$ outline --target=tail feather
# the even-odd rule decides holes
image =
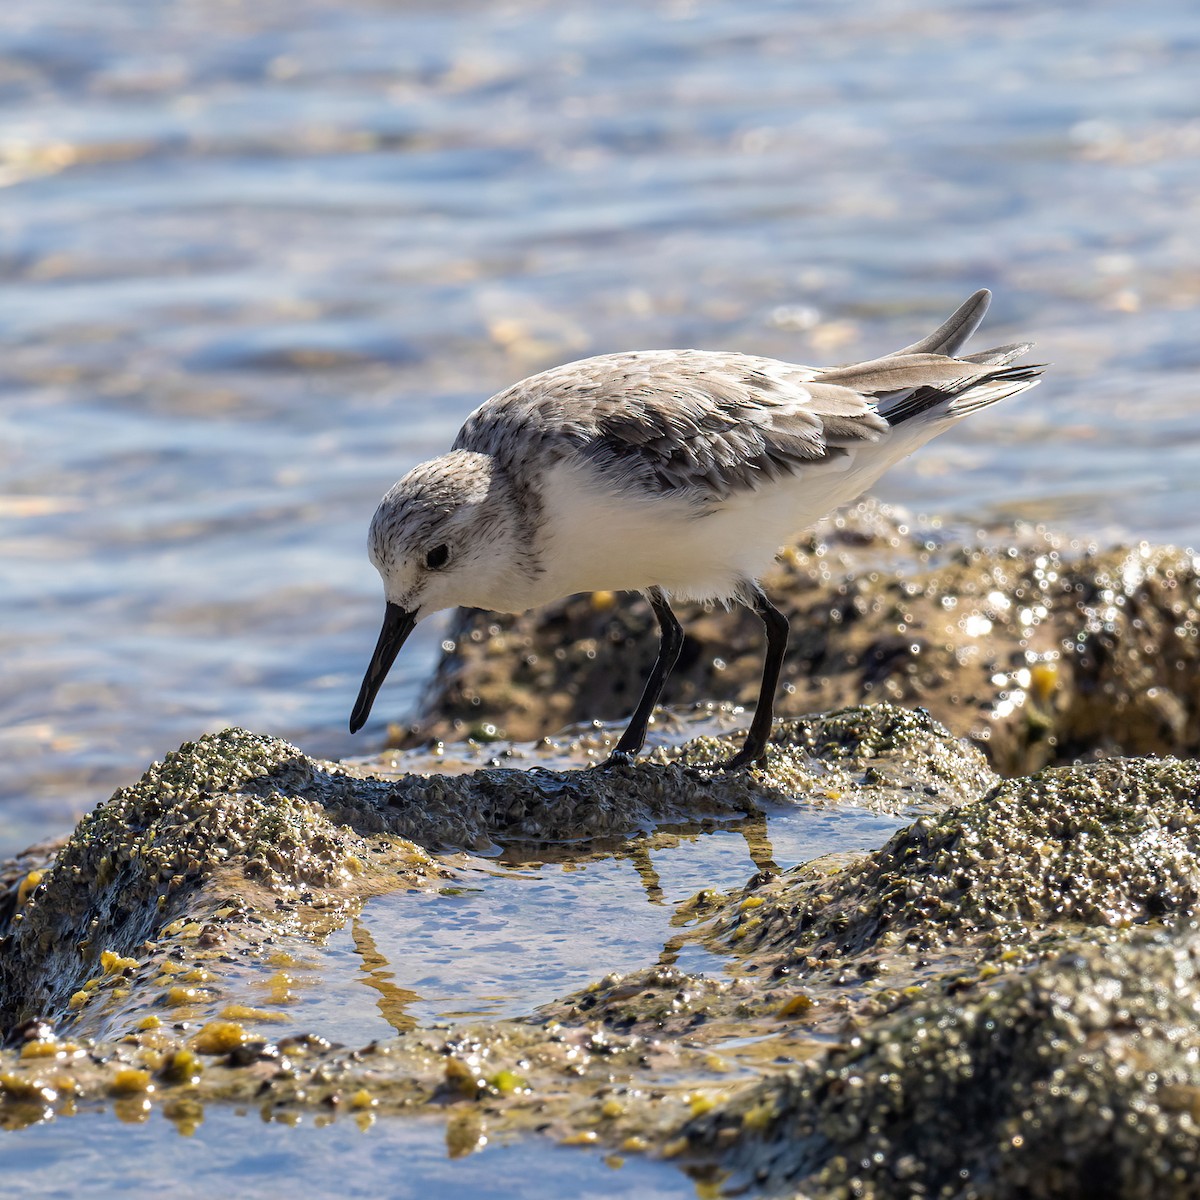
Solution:
[[[919,341],[896,352],[898,355],[921,354],[937,354],[952,356],[964,345],[981,323],[990,304],[991,294],[988,289],[980,289],[971,296],[935,331]]]
[[[1034,342],[1009,344],[968,355],[957,356],[958,360],[983,365],[1006,365],[1021,355],[1033,348]]]
[[[1023,364],[1015,366],[1002,366],[995,371],[967,376],[953,383],[920,387],[880,404],[879,413],[893,426],[943,406],[947,417],[958,418],[1036,385],[1040,379],[1042,364]]]

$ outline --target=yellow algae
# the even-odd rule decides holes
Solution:
[[[591,593],[591,602],[593,610],[597,612],[604,612],[609,611],[614,608],[617,599],[615,594],[611,591],[606,590],[602,590]]]
[[[365,865],[356,855],[350,854],[343,860],[343,864],[346,870],[355,875],[362,874],[365,869]]]
[[[90,998],[90,992],[81,989],[72,994],[68,1001],[68,1007],[72,1010],[77,1010],[83,1007],[87,1003]]]
[[[197,1053],[214,1055],[229,1052],[248,1040],[249,1034],[240,1024],[228,1021],[212,1021],[204,1025],[191,1039],[191,1046]]]
[[[12,1072],[0,1072],[0,1093],[12,1099],[48,1103],[56,1099],[58,1094],[55,1088],[36,1076],[26,1076]]]
[[[28,872],[18,885],[16,903],[18,908],[23,907],[32,892],[42,881],[44,877],[44,872],[40,870],[33,870]]]
[[[132,969],[138,967],[138,959],[124,957],[113,951],[106,950],[101,953],[100,958],[101,967],[105,974],[119,974],[128,969]]]
[[[687,1100],[692,1117],[698,1117],[712,1110],[716,1105],[716,1099],[707,1093],[694,1093]]]
[[[215,975],[204,967],[195,967],[179,975],[180,981],[192,984],[204,984],[212,982],[216,979]]]
[[[126,1067],[118,1070],[113,1077],[109,1086],[110,1092],[116,1095],[129,1095],[149,1092],[155,1090],[149,1072],[140,1068]]]
[[[1029,669],[1031,690],[1037,699],[1044,705],[1059,685],[1059,668],[1057,663],[1051,661],[1035,663]]]
[[[743,1114],[742,1121],[743,1128],[753,1131],[761,1131],[767,1128],[776,1115],[774,1107],[769,1103],[763,1103],[750,1108]]]
[[[287,1022],[293,1019],[290,1014],[236,1003],[231,1003],[224,1006],[219,1015],[224,1019],[235,1021],[254,1021],[268,1023],[278,1023]]]
[[[297,997],[291,989],[296,982],[296,978],[285,971],[280,970],[258,985],[265,991],[271,1003],[277,1005],[285,1005],[296,1002]]]
[[[38,1058],[54,1058],[65,1056],[59,1041],[51,1039],[38,1039],[24,1044],[21,1049],[20,1058],[24,1060]]]
[[[517,1092],[529,1090],[527,1082],[522,1076],[508,1069],[502,1069],[488,1078],[487,1082],[489,1086],[502,1095],[508,1095]]]
[[[192,1050],[182,1048],[171,1053],[161,1068],[161,1073],[167,1082],[195,1084],[203,1073],[203,1063]]]
[[[60,1107],[61,1115],[73,1115],[73,1107],[69,1102],[71,1097],[82,1095],[84,1090],[80,1082],[72,1076],[62,1072],[54,1076],[49,1085],[64,1097],[68,1102]]]
[[[621,1149],[627,1153],[640,1153],[645,1152],[649,1147],[649,1141],[640,1135],[630,1135],[624,1139],[621,1145]]]
[[[665,1158],[672,1158],[677,1156],[687,1150],[689,1146],[688,1137],[682,1136],[667,1142],[662,1148],[661,1156]]]
[[[807,1014],[816,1004],[808,994],[801,993],[791,997],[780,1006],[776,1013],[778,1018],[787,1018]]]
[[[759,907],[765,903],[765,899],[760,896],[750,896],[741,901],[739,907],[740,911],[744,911]]]
[[[482,1082],[471,1066],[461,1058],[455,1057],[449,1057],[446,1063],[444,1075],[446,1083],[464,1095],[471,1096],[477,1095]]]
[[[163,1025],[161,1020],[157,1015],[151,1014],[140,1019],[135,1028],[140,1031],[149,1031],[158,1029]]]
[[[583,1145],[590,1145],[595,1144],[598,1140],[598,1134],[593,1130],[581,1130],[566,1136],[560,1140],[559,1144],[564,1146]]]
[[[161,975],[177,975],[182,974],[190,969],[187,964],[168,959],[160,963],[157,967]]]
[[[191,987],[173,986],[162,992],[161,1002],[168,1007],[184,1007],[195,1004],[210,997],[208,993],[201,989]]]
[[[625,1105],[619,1100],[613,1097],[606,1099],[601,1107],[601,1116],[607,1119],[615,1119],[623,1115],[626,1110]]]
[[[173,937],[179,933],[188,923],[187,918],[179,918],[164,926],[161,932],[161,936],[166,937]]]

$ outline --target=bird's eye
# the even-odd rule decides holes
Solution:
[[[449,557],[449,550],[447,545],[443,544],[439,544],[427,552],[425,559],[425,564],[428,569],[437,569],[445,565]]]

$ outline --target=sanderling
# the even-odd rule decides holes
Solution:
[[[887,468],[968,414],[1036,385],[1039,367],[1010,364],[1032,344],[1014,344],[956,358],[986,312],[991,293],[980,289],[929,337],[894,353],[862,363],[818,369],[745,354],[687,350],[644,351],[592,357],[533,375],[491,398],[468,417],[449,453],[414,467],[383,498],[370,525],[369,554],[383,580],[386,606],[383,627],[349,721],[351,733],[361,728],[400,648],[420,619],[453,605],[516,613],[571,594],[599,590],[643,592],[662,629],[659,652],[635,711],[610,760],[633,758],[643,746],[651,713],[682,648],[683,634],[670,601],[737,602],[753,609],[765,625],[766,655],[758,703],[743,748],[725,767],[765,762],[776,688],[788,637],[788,620],[768,599],[757,581],[787,538],[867,489]]]

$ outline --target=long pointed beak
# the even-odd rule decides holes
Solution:
[[[377,644],[363,680],[349,723],[350,733],[356,733],[367,721],[375,698],[401,648],[417,623],[417,613],[408,611],[395,604],[387,602],[383,625]]]

